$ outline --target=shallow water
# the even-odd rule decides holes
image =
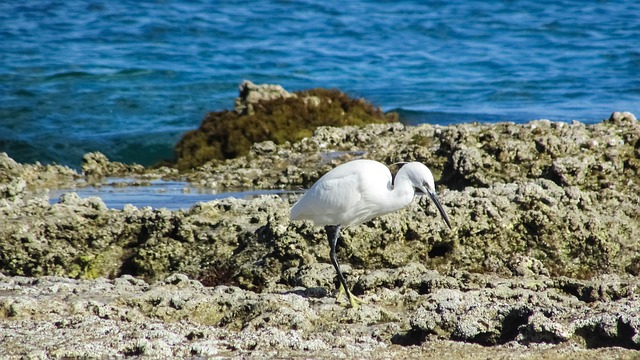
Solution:
[[[58,203],[62,194],[76,192],[81,198],[100,197],[107,207],[113,209],[123,209],[125,205],[130,204],[139,208],[145,207],[164,208],[171,210],[187,210],[197,203],[223,199],[231,197],[239,199],[251,199],[259,196],[270,195],[288,196],[296,192],[285,190],[259,190],[229,191],[219,192],[214,189],[194,186],[187,182],[176,181],[154,180],[145,185],[126,185],[135,183],[132,179],[112,178],[105,180],[106,185],[81,187],[72,189],[59,189],[49,191],[49,200],[51,204]]]
[[[172,148],[183,132],[197,127],[206,112],[231,108],[239,84],[244,78],[259,83],[277,83],[292,91],[315,87],[339,88],[353,96],[364,97],[387,110],[401,108],[404,122],[445,124],[474,121],[527,121],[533,119],[600,121],[614,111],[640,112],[640,20],[640,3],[634,0],[588,2],[550,1],[489,2],[481,0],[447,2],[399,1],[296,1],[212,2],[200,0],[166,2],[144,1],[89,2],[77,0],[55,1],[40,0],[24,2],[0,2],[0,148],[19,162],[54,162],[79,167],[83,153],[99,150],[116,162],[151,164],[172,156]]]

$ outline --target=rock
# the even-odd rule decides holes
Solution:
[[[13,201],[20,198],[24,195],[26,188],[26,181],[21,178],[16,178],[11,180],[8,184],[0,184],[0,198],[9,201]]]
[[[188,211],[127,207],[123,211],[109,210],[99,198],[80,199],[74,192],[62,196],[58,204],[19,201],[0,208],[7,219],[0,230],[0,250],[4,255],[0,260],[0,267],[5,274],[30,276],[61,275],[77,278],[111,277],[117,274],[128,274],[155,280],[175,271],[206,280],[210,285],[231,284],[258,291],[278,288],[278,284],[312,284],[295,278],[283,280],[283,273],[292,268],[302,269],[317,263],[328,264],[325,234],[307,222],[289,223],[288,211],[295,198],[284,200],[277,196],[267,196],[249,201],[230,199],[196,205]],[[345,246],[339,246],[339,254],[360,266],[353,275],[361,275],[363,267],[368,271],[422,262],[427,268],[446,272],[451,270],[484,271],[521,276],[548,274],[552,276],[588,276],[634,273],[640,244],[634,240],[640,237],[636,198],[632,194],[610,189],[602,191],[580,190],[577,186],[564,187],[545,179],[517,184],[496,184],[486,188],[441,191],[440,197],[453,225],[453,230],[448,230],[428,198],[420,197],[404,210],[375,219],[363,225],[345,230],[343,235]],[[328,286],[325,279],[313,286]]]
[[[257,85],[245,80],[240,87],[240,96],[236,99],[234,111],[222,111],[208,113],[198,129],[185,133],[176,146],[176,164],[179,169],[185,170],[204,165],[211,161],[217,163],[225,159],[231,159],[247,155],[253,144],[268,141],[281,145],[290,142],[296,142],[312,135],[313,131],[320,126],[342,126],[355,125],[360,126],[372,123],[387,123],[397,121],[397,113],[384,114],[382,110],[361,99],[353,99],[338,90],[314,89],[289,94],[280,85]]]
[[[637,121],[635,115],[629,112],[613,112],[608,120],[614,123],[633,122]]]
[[[240,115],[251,115],[255,114],[254,105],[264,101],[269,101],[277,99],[296,98],[297,94],[292,94],[286,91],[282,86],[278,85],[265,84],[257,85],[250,81],[244,80],[239,87],[239,96],[234,101],[234,111]]]
[[[518,254],[513,259],[507,266],[508,266],[514,276],[550,275],[548,271],[540,260],[526,256]]]
[[[388,296],[386,288],[371,290],[367,297],[371,302],[358,309],[346,309],[328,299],[302,296],[296,293],[255,293],[230,286],[203,287],[199,282],[180,274],[173,274],[163,280],[148,283],[126,276],[113,279],[74,280],[57,277],[28,278],[0,276],[0,330],[4,335],[0,350],[4,355],[19,356],[38,354],[51,357],[88,356],[146,356],[168,358],[180,358],[196,356],[268,356],[276,353],[288,357],[306,356],[330,353],[346,357],[358,356],[375,357],[414,357],[427,351],[437,357],[450,355],[452,351],[475,354],[464,358],[486,358],[498,354],[532,354],[561,357],[578,353],[628,358],[637,355],[639,318],[635,309],[640,287],[636,278],[602,279],[634,290],[625,296],[596,303],[584,303],[563,290],[562,284],[544,276],[512,279],[459,272],[448,275],[429,272],[431,279],[448,287],[417,295],[412,288],[418,283],[408,282],[393,289],[394,296]],[[419,266],[412,266],[388,273],[393,277],[421,271]],[[573,281],[585,287],[596,285],[587,281]],[[485,348],[474,348],[473,343],[484,344]],[[562,344],[574,344],[566,349]]]
[[[88,153],[83,156],[82,170],[85,176],[89,176],[102,177],[108,172],[107,169],[110,163],[108,158],[104,154],[97,152]]]
[[[217,184],[218,190],[284,188],[297,190],[288,196],[264,196],[249,200],[228,199],[196,204],[190,210],[173,211],[128,205],[122,210],[107,209],[101,198],[81,198],[71,192],[52,205],[42,191],[60,184],[80,186],[79,175],[71,169],[54,165],[20,164],[0,153],[0,329],[0,353],[16,357],[126,356],[175,357],[322,357],[328,353],[338,357],[447,357],[481,358],[536,357],[635,358],[640,347],[637,305],[640,295],[639,225],[640,126],[634,116],[622,113],[598,124],[559,123],[543,120],[521,123],[404,126],[400,123],[317,128],[298,142],[267,140],[253,143],[245,156],[206,164],[191,172],[136,168],[111,162],[101,154],[87,154],[85,175],[136,174],[140,179],[185,177],[196,184]],[[339,163],[362,157],[384,161],[396,172],[402,160],[426,162],[438,179],[438,193],[454,227],[447,229],[428,197],[418,196],[408,208],[344,230],[337,252],[353,292],[368,302],[359,309],[345,309],[335,300],[336,284],[324,233],[309,222],[289,222],[289,208],[304,189]],[[320,94],[296,94],[306,107],[324,106],[326,98]],[[253,104],[255,115],[263,111],[261,100]],[[287,104],[292,98],[270,100]]]
[[[144,167],[140,165],[129,165],[118,162],[112,162],[103,154],[99,152],[91,152],[93,153],[88,153],[83,156],[82,171],[87,178],[100,180],[100,178],[112,176],[129,176],[141,173],[144,171]]]
[[[31,192],[73,184],[79,177],[77,173],[69,167],[57,165],[25,164],[18,163],[9,157],[6,153],[0,152],[0,186],[5,190],[0,190],[0,197],[4,195],[1,191],[5,191],[4,196],[10,196],[6,191],[15,191],[19,189],[15,186],[21,187],[24,190],[30,190]],[[10,183],[15,183],[10,186],[13,190],[9,190],[5,186]],[[26,186],[16,184],[24,182]]]
[[[308,187],[324,173],[338,164],[352,159],[365,157],[391,164],[402,161],[420,161],[428,165],[442,186],[459,190],[468,186],[485,187],[498,183],[514,183],[544,178],[563,186],[576,186],[582,189],[597,191],[604,188],[612,188],[626,193],[640,185],[640,147],[635,146],[640,140],[640,122],[611,123],[606,122],[590,125],[575,122],[561,126],[549,121],[534,121],[526,124],[460,124],[444,128],[428,125],[405,127],[401,124],[373,124],[362,127],[345,127],[341,128],[319,127],[311,136],[300,142],[276,144],[277,149],[265,154],[242,157],[199,169],[189,175],[194,182],[202,181],[224,188],[242,186],[269,188],[299,186]]]
[[[617,301],[598,304],[594,310],[590,304],[577,301],[568,294],[558,296],[556,291],[563,288],[557,288],[543,276],[533,281],[529,280],[520,281],[494,278],[489,288],[479,288],[474,290],[442,289],[433,291],[424,299],[411,319],[411,330],[405,334],[396,334],[395,340],[399,342],[426,338],[430,336],[455,339],[468,342],[475,342],[486,346],[515,341],[526,344],[537,343],[559,343],[573,340],[586,341],[590,347],[597,347],[606,342],[626,345],[619,345],[632,349],[640,348],[637,342],[638,314],[628,308],[637,296],[637,291],[634,295],[628,294]],[[593,316],[608,307],[615,307],[618,315],[610,316]],[[518,299],[527,299],[524,304]],[[596,337],[606,335],[606,339]],[[621,328],[618,323],[624,324]]]
[[[265,142],[255,143],[253,144],[251,149],[254,154],[257,155],[264,155],[274,153],[277,149],[276,144],[272,141],[263,141]]]

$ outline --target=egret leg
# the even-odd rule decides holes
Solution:
[[[326,226],[325,228],[327,235],[328,240],[330,247],[330,258],[331,262],[337,273],[340,285],[339,292],[336,300],[339,300],[343,292],[346,293],[349,303],[351,307],[356,308],[362,303],[365,302],[352,294],[348,287],[345,279],[341,271],[339,264],[337,260],[336,253],[337,241],[340,236],[340,225],[337,226]]]

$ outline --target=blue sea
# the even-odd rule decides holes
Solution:
[[[600,122],[614,111],[630,111],[640,116],[640,3],[636,0],[604,1],[376,1],[275,1],[95,1],[75,0],[53,1],[29,0],[0,2],[0,150],[21,162],[57,163],[79,168],[83,153],[100,150],[112,160],[149,165],[173,156],[172,148],[184,132],[198,127],[206,112],[232,108],[240,84],[245,78],[256,83],[276,83],[291,91],[317,87],[338,88],[355,97],[363,97],[386,110],[399,110],[406,124],[515,121],[520,122],[543,118],[560,121]]]

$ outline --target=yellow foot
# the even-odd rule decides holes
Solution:
[[[366,304],[366,301],[360,299],[354,295],[347,289],[345,289],[341,284],[339,290],[336,300],[337,303],[339,301],[343,293],[346,293],[347,297],[349,301],[349,306],[352,308],[357,308],[362,304]]]

